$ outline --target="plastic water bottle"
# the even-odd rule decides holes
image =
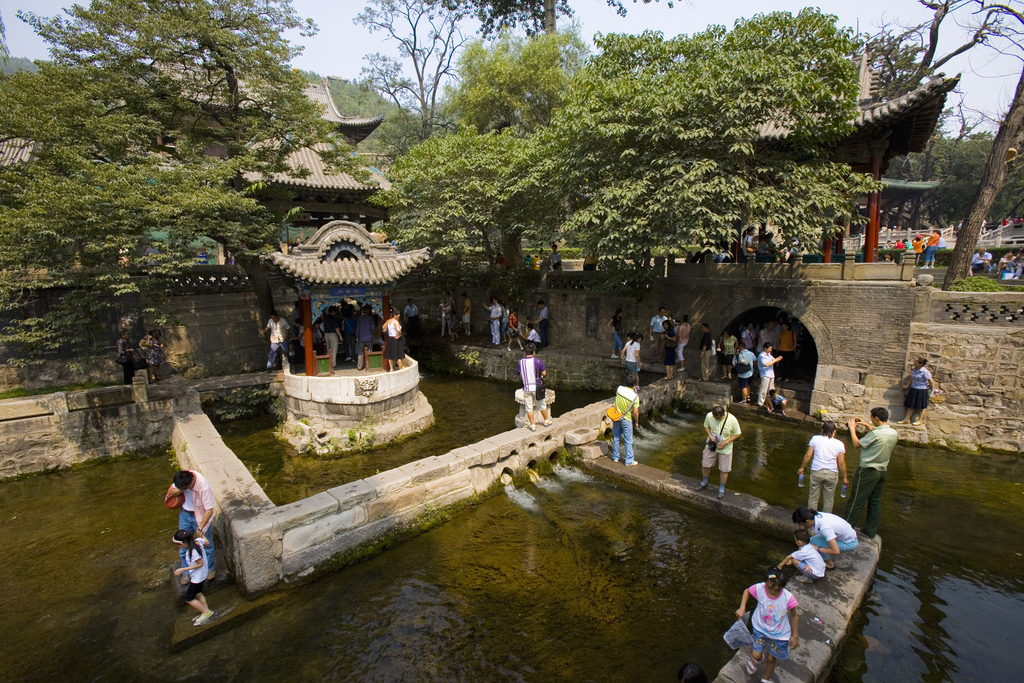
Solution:
[[[847,488],[848,488],[846,484],[843,484],[841,488],[841,498],[846,498],[847,496]]]
[[[798,480],[798,486],[800,487],[804,487],[804,482],[805,476],[803,473],[799,473]]]

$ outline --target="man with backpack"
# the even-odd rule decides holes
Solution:
[[[637,384],[637,377],[633,374],[626,376],[625,385],[617,387],[614,406],[607,410],[608,417],[612,420],[612,461],[617,463],[619,459],[620,437],[624,439],[625,445],[625,466],[635,466],[633,443],[633,428],[639,419],[639,397],[635,388]]]
[[[747,348],[743,348],[733,357],[733,365],[742,393],[742,402],[750,404],[749,389],[757,358],[753,352]]]
[[[517,373],[522,377],[524,401],[527,411],[528,427],[531,431],[535,431],[534,413],[539,410],[544,420],[543,426],[551,426],[550,411],[546,406],[545,395],[546,391],[543,387],[543,378],[546,374],[546,369],[543,362],[535,356],[537,348],[535,343],[528,343],[526,347],[527,355],[517,364]]]

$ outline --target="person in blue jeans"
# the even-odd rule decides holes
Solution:
[[[615,406],[622,415],[620,419],[612,422],[612,462],[618,462],[620,450],[620,438],[624,438],[625,446],[625,466],[635,465],[633,443],[633,426],[639,419],[639,397],[635,388],[637,384],[637,379],[635,375],[626,376],[625,386],[619,386],[616,392],[615,401]]]
[[[287,343],[285,339],[284,329],[277,311],[272,309],[270,319],[265,327],[270,334],[270,351],[266,368],[268,371],[273,369],[275,363],[278,355],[287,353]]]

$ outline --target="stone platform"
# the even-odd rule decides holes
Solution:
[[[825,678],[848,632],[851,620],[864,599],[874,577],[881,549],[881,538],[870,539],[858,533],[858,548],[835,559],[836,569],[828,571],[825,579],[807,585],[793,580],[787,586],[799,602],[799,643],[788,660],[779,660],[773,679],[783,683],[814,683]],[[604,478],[705,510],[754,527],[756,531],[770,534],[792,543],[793,524],[790,511],[768,504],[763,500],[749,495],[727,490],[725,498],[718,500],[715,486],[701,493],[695,490],[699,480],[638,464],[627,468],[621,463],[613,463],[605,454],[607,444],[592,443],[578,447],[584,456],[584,468]],[[746,673],[745,665],[750,656],[750,647],[740,649],[718,674],[715,683],[748,683],[758,678]],[[737,607],[744,586],[735,589]],[[769,566],[777,558],[765,558],[765,567]]]

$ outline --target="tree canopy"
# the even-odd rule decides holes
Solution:
[[[588,49],[575,29],[558,34],[546,34],[530,39],[505,32],[489,44],[479,39],[466,45],[457,63],[459,86],[447,88],[449,113],[463,126],[470,126],[481,132],[512,127],[525,134],[550,124],[555,111],[562,106],[571,78],[582,68]]]
[[[871,181],[828,159],[828,146],[851,132],[858,94],[857,74],[849,56],[856,48],[852,32],[835,27],[836,18],[808,8],[796,16],[779,12],[739,21],[731,31],[715,26],[700,34],[669,39],[651,31],[639,36],[609,35],[598,38],[600,52],[574,82],[565,107],[559,111],[552,126],[540,133],[549,152],[541,171],[571,204],[571,214],[562,229],[587,252],[599,255],[602,267],[616,282],[630,289],[650,278],[645,256],[656,246],[722,246],[736,239],[736,225],[751,220],[779,225],[787,238],[798,238],[813,250],[819,243],[824,228],[852,212],[854,198],[872,186]]]
[[[252,193],[269,173],[288,172],[287,155],[299,149],[327,142],[323,156],[332,167],[349,170],[348,147],[303,92],[306,80],[286,64],[298,52],[281,34],[288,29],[313,30],[312,25],[297,18],[289,3],[258,0],[94,0],[90,7],[72,6],[66,19],[21,15],[51,46],[52,63],[41,63],[38,73],[21,72],[0,78],[0,139],[30,141],[38,146],[35,161],[0,168],[0,305],[12,321],[0,335],[0,342],[19,344],[29,357],[65,344],[84,344],[83,351],[111,344],[96,327],[104,312],[131,304],[142,289],[159,289],[166,279],[139,276],[138,265],[151,274],[174,273],[194,259],[187,246],[199,237],[211,237],[229,249],[253,277],[258,297],[270,294],[257,257],[276,241],[281,219],[262,209]],[[45,288],[74,289],[75,295],[44,311],[34,303]],[[142,246],[151,243],[154,229],[170,234],[157,253],[141,258]]]

